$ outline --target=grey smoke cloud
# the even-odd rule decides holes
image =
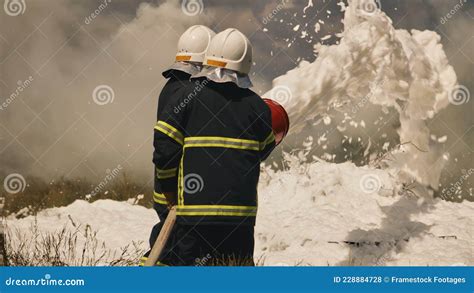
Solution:
[[[178,36],[189,26],[197,23],[205,24],[218,31],[230,27],[237,27],[249,36],[254,45],[255,64],[252,77],[258,93],[264,93],[269,89],[274,78],[293,68],[302,60],[314,61],[313,47],[324,36],[342,31],[342,13],[336,1],[313,1],[314,5],[303,12],[309,1],[217,1],[204,1],[203,14],[191,17],[184,14],[179,1],[110,0],[104,9],[103,1],[56,0],[52,1],[28,1],[24,15],[12,17],[0,12],[0,103],[16,92],[19,81],[24,82],[31,76],[33,80],[6,108],[0,111],[0,159],[1,171],[39,174],[43,176],[84,176],[93,178],[119,165],[139,176],[151,179],[151,139],[158,94],[164,81],[160,73],[172,62]],[[473,44],[465,36],[471,36],[474,12],[473,3],[466,3],[462,9],[443,26],[439,21],[459,1],[425,0],[382,1],[382,8],[400,28],[435,29],[440,32],[445,49],[458,75],[459,80],[473,92],[472,77]],[[453,152],[472,157],[472,152],[466,145],[474,146],[472,130],[466,134],[472,122],[472,102],[464,107],[450,107],[442,113],[443,117],[433,129],[441,134],[453,132],[453,142],[459,138],[467,143],[453,148]],[[95,103],[92,94],[99,85],[108,85],[113,91],[113,101],[100,106]],[[270,22],[264,23],[263,19],[284,3],[283,7]],[[313,31],[316,21],[324,22],[319,32]],[[460,158],[463,167],[470,160]],[[301,37],[303,29],[308,33],[307,37]],[[323,42],[336,42],[336,37]],[[293,30],[299,24],[299,31]],[[460,168],[458,162],[453,168]]]
[[[178,37],[189,26],[197,23],[206,24],[219,31],[227,27],[237,27],[247,33],[257,45],[261,42],[264,46],[255,46],[257,65],[268,53],[267,48],[278,42],[260,41],[264,36],[257,34],[262,25],[258,14],[275,3],[253,5],[236,0],[232,11],[220,2],[205,2],[204,14],[191,17],[183,13],[179,1],[142,2],[138,1],[76,1],[63,0],[46,2],[27,2],[25,14],[14,17],[1,15],[0,51],[1,73],[0,79],[1,97],[5,100],[15,93],[18,82],[32,78],[30,85],[15,97],[0,113],[0,144],[2,172],[6,173],[18,170],[25,174],[31,173],[47,177],[65,176],[70,177],[81,176],[94,177],[120,164],[140,176],[151,177],[151,139],[158,94],[164,82],[161,72],[172,63]],[[254,75],[254,80],[259,87],[266,83],[266,87],[274,76]]]
[[[118,10],[112,11],[113,2],[104,6],[82,5],[70,5],[73,1],[44,2],[29,2],[25,15],[16,17],[2,17],[2,64],[1,71],[2,97],[7,97],[14,93],[18,82],[33,77],[31,84],[1,112],[0,149],[4,151],[1,160],[3,172],[22,168],[22,172],[53,176],[94,176],[107,168],[122,164],[141,174],[150,173],[142,166],[149,166],[151,147],[150,139],[152,132],[158,93],[163,84],[162,71],[172,63],[178,37],[190,25],[209,22],[201,17],[183,17],[181,7],[175,2],[169,1],[156,6],[146,3],[136,6],[136,16],[132,18]],[[108,102],[99,106],[93,98],[94,90],[102,84],[111,90]],[[92,18],[88,18],[94,11],[99,13]],[[9,27],[20,28],[16,30],[3,30]]]

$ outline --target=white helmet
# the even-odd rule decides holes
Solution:
[[[229,28],[217,34],[211,41],[204,60],[203,65],[226,68],[245,74],[249,73],[252,63],[252,47],[247,37],[237,29],[233,28]]]
[[[176,56],[176,61],[182,61],[197,62],[202,63],[204,59],[205,53],[209,46],[211,39],[216,35],[214,31],[207,27],[202,25],[194,25],[187,29],[181,36],[178,42],[178,50]]]

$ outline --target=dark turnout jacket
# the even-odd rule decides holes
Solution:
[[[154,205],[154,206],[161,220],[164,220],[167,214],[167,203],[163,192],[177,192],[177,167],[181,153],[177,153],[175,159],[171,158],[169,164],[160,167],[155,164]],[[182,95],[185,88],[191,84],[190,78],[190,74],[177,70],[168,70],[163,73],[163,76],[168,79],[159,96],[157,114],[157,121],[159,121],[166,106],[174,101],[177,101]],[[156,157],[157,148],[154,149],[154,157]],[[157,138],[155,134],[155,141]]]
[[[153,159],[159,174],[169,174],[169,176],[158,176],[158,184],[167,189],[169,179],[176,180],[178,188],[178,204],[177,208],[178,222],[185,224],[238,224],[254,225],[257,209],[257,187],[260,171],[259,164],[266,159],[276,145],[271,125],[271,111],[260,96],[248,89],[243,89],[232,83],[218,83],[202,78],[192,80],[179,98],[169,102],[155,127],[154,155]],[[176,169],[179,170],[176,178],[172,177]]]

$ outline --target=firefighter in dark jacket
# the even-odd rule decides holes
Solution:
[[[216,35],[212,30],[205,26],[199,25],[195,25],[186,30],[179,39],[178,44],[178,51],[176,55],[175,63],[167,70],[163,72],[163,76],[168,80],[161,92],[158,100],[157,121],[161,118],[163,110],[169,103],[181,97],[181,93],[187,86],[191,84],[190,77],[200,72],[206,51],[212,38]],[[150,237],[150,247],[152,247],[157,238],[168,213],[168,206],[171,204],[166,201],[165,193],[170,195],[168,197],[173,198],[177,191],[177,169],[180,157],[178,153],[175,158],[171,158],[168,164],[161,166],[155,165],[154,206],[160,220],[158,224],[153,227]],[[172,245],[171,240],[164,253],[164,260],[158,264],[166,264],[173,256],[171,251]],[[147,258],[149,251],[139,261],[141,266]]]
[[[206,53],[203,70],[192,79],[192,83],[182,92],[180,98],[168,104],[162,116],[155,126],[155,165],[162,170],[175,165],[179,156],[178,190],[176,199],[177,209],[177,223],[173,234],[178,265],[253,265],[254,235],[254,228],[257,211],[257,186],[259,179],[260,163],[267,158],[275,146],[270,110],[261,97],[249,89],[252,85],[248,75],[252,62],[252,48],[248,39],[237,29],[227,29],[213,38]],[[160,185],[166,185],[166,179],[157,177]]]

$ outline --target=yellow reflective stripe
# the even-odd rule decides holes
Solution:
[[[256,211],[255,213],[243,212],[239,212],[219,211],[210,211],[202,212],[194,211],[196,212],[177,211],[177,215],[182,216],[232,216],[251,217],[255,217],[256,215]]]
[[[256,212],[242,212],[222,211],[177,211],[177,215],[182,216],[233,216],[250,217],[254,217],[256,216]]]
[[[185,140],[186,142],[197,141],[203,141],[201,140],[208,141],[219,140],[231,142],[237,142],[254,143],[258,143],[257,141],[253,140],[246,139],[232,138],[228,137],[208,136],[202,136],[200,137],[186,137]]]
[[[186,145],[186,147],[212,147],[229,148],[238,149],[249,150],[253,150],[258,151],[259,149],[259,147],[255,147],[239,145],[220,144],[216,143],[200,143],[202,144],[198,144]]]
[[[202,208],[209,209],[217,208],[220,209],[232,209],[251,210],[255,210],[258,208],[255,206],[245,206],[227,205],[184,205],[186,206],[181,206],[177,208],[180,209],[204,209]]]
[[[183,190],[184,182],[183,168],[184,154],[184,150],[183,150],[180,162],[180,165],[178,173],[178,205],[184,205],[184,188]]]
[[[171,138],[180,144],[183,145],[183,140],[184,136],[181,132],[171,125],[161,120],[156,123],[155,128],[157,130],[163,133]]]
[[[274,133],[272,131],[263,142],[259,142],[254,140],[243,139],[224,137],[213,137],[209,136],[197,137],[186,137],[184,140],[184,145],[186,148],[191,147],[216,147],[229,148],[260,151],[264,149],[268,144],[272,143],[275,139]]]
[[[253,150],[258,151],[260,148],[260,142],[253,140],[243,139],[224,137],[218,137],[204,136],[202,137],[189,137],[185,138],[184,143],[185,141],[185,147],[212,147],[233,148],[238,149]]]
[[[188,206],[186,205],[184,206],[178,206],[177,211],[177,215],[186,216],[256,216],[257,212],[257,206],[242,206],[220,205],[192,205]]]
[[[167,169],[162,169],[156,168],[156,174],[158,179],[165,179],[175,177],[176,175],[177,168]]]
[[[167,201],[165,195],[161,193],[154,192],[153,199],[155,200],[153,201],[159,204],[163,204],[166,205],[167,203]]]
[[[260,148],[262,150],[269,144],[273,142],[275,139],[275,137],[273,131],[272,131],[265,140],[261,143]]]
[[[139,266],[144,266],[145,263],[148,258],[146,257],[141,257],[139,262]],[[159,261],[157,261],[156,264],[156,266],[169,266]]]

